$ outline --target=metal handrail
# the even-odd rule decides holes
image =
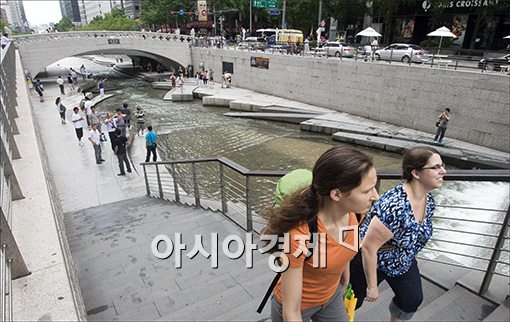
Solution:
[[[227,218],[246,231],[256,231],[253,224],[263,224],[258,218],[259,214],[253,211],[255,206],[252,199],[253,190],[250,177],[263,177],[277,179],[286,174],[286,171],[274,170],[251,170],[225,157],[204,158],[140,163],[143,167],[147,193],[150,197],[155,191],[158,198],[166,198],[164,191],[172,191],[176,202],[180,199],[178,176],[186,174],[175,172],[177,166],[191,165],[192,171],[191,183],[189,188],[196,207],[201,207],[206,203],[207,193],[199,183],[198,164],[211,163],[218,163],[217,171],[219,178],[219,197],[221,204],[217,210],[224,214]],[[455,241],[436,238],[431,240],[438,242],[444,242],[484,249],[492,251],[490,259],[479,256],[427,247],[425,249],[435,252],[439,252],[489,262],[486,270],[475,267],[467,267],[473,270],[485,272],[480,289],[480,294],[486,292],[493,275],[504,275],[494,270],[497,264],[507,265],[509,264],[499,259],[502,252],[509,253],[503,246],[508,226],[509,210],[506,210],[504,223],[467,219],[443,217],[437,216],[438,219],[480,223],[493,225],[498,227],[499,231],[497,235],[439,227],[433,227],[437,230],[497,238],[495,246],[473,245]],[[510,170],[449,170],[443,179],[447,181],[477,181],[510,182]],[[391,171],[381,171],[378,175],[379,180],[401,180],[401,172]],[[439,207],[465,209],[492,212],[505,212],[505,210],[499,210],[487,208],[473,208],[462,206],[436,205]],[[164,168],[173,179],[173,189],[163,189],[162,185],[171,183],[161,180],[161,172]],[[245,177],[240,181],[236,180],[225,173],[226,168]],[[465,265],[439,261],[423,257],[418,257],[428,260],[466,268]],[[245,223],[241,224],[234,219],[235,214],[240,214],[245,217]],[[244,204],[232,204],[227,197],[233,197],[244,201]],[[156,168],[156,172],[147,170],[151,168]],[[150,183],[157,185],[154,189]],[[155,173],[156,179],[152,180]]]

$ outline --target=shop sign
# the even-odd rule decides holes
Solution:
[[[268,58],[260,57],[251,57],[250,62],[251,62],[251,66],[254,67],[260,68],[269,69],[269,60]]]
[[[498,4],[500,0],[453,0],[443,5],[439,5],[445,8],[467,8],[484,7],[493,6]],[[430,0],[424,0],[422,4],[422,8],[426,11],[428,11],[428,10],[431,6]]]

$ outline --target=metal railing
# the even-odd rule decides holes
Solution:
[[[50,40],[77,40],[85,38],[128,38],[140,40],[175,41],[185,42],[190,43],[193,37],[186,35],[150,32],[128,31],[74,31],[72,32],[63,32],[43,34],[22,35],[14,37],[17,43],[23,43],[42,42]]]
[[[250,170],[226,158],[221,157],[161,162],[142,163],[146,186],[147,195],[193,206],[220,212],[244,230],[260,233],[266,222],[265,207],[272,205],[274,198],[274,188],[278,179],[286,173],[285,171]],[[472,263],[457,263],[420,255],[418,258],[439,263],[466,268],[485,273],[479,290],[480,294],[486,292],[494,275],[508,276],[508,239],[508,232],[510,213],[510,208],[504,209],[469,207],[458,205],[438,204],[436,212],[452,212],[458,214],[464,211],[488,212],[501,214],[498,220],[486,220],[434,215],[434,236],[424,250],[431,254],[441,254],[451,257],[470,259]],[[449,170],[444,181],[489,182],[510,182],[510,172],[506,170]],[[383,186],[392,187],[395,180],[400,180],[402,174],[385,172],[377,174]],[[448,227],[457,222],[478,224],[492,227],[483,232]],[[465,235],[483,238],[484,243],[471,244],[465,242]],[[475,251],[465,253],[455,250],[459,246],[469,247]],[[443,232],[461,235],[456,237],[444,236]],[[501,259],[504,253],[506,259]]]

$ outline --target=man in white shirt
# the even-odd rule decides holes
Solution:
[[[87,124],[89,127],[89,129],[91,125],[91,121],[90,117],[92,113],[92,108],[93,104],[89,97],[87,96],[85,96],[85,100],[84,107]]]
[[[7,33],[3,33],[1,37],[1,42],[0,40],[1,46],[1,48],[4,49],[11,40],[8,36],[8,34]]]
[[[60,89],[62,95],[65,95],[64,86],[64,80],[60,77],[62,76],[58,76],[57,81],[56,81]]]
[[[91,124],[91,129],[89,133],[89,140],[92,144],[94,148],[96,161],[97,164],[101,164],[104,160],[101,156],[100,133],[97,129],[97,124]]]
[[[83,132],[83,119],[80,113],[79,112],[79,108],[74,106],[73,111],[72,120],[80,146],[82,146],[85,144],[82,142]]]

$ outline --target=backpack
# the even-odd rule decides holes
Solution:
[[[284,198],[301,189],[311,185],[313,176],[311,171],[306,169],[296,169],[283,176],[277,183],[275,191],[275,200],[273,208],[279,208]],[[261,314],[269,298],[281,276],[279,271],[273,279],[266,292],[257,310],[257,313]],[[312,221],[307,223],[310,233],[310,241],[309,245],[314,245],[314,234],[318,232],[318,226],[317,217]],[[306,261],[313,257],[313,247],[308,248],[310,255],[303,260]],[[360,226],[364,215],[356,213],[356,217],[359,224]]]

